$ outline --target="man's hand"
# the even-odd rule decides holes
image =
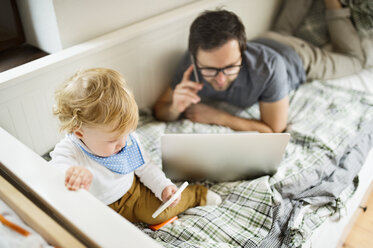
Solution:
[[[188,67],[188,68],[184,73],[182,80],[175,88],[173,92],[172,99],[172,103],[171,108],[180,113],[184,112],[186,108],[188,108],[190,105],[198,103],[201,99],[200,98],[197,94],[198,91],[202,89],[203,85],[192,81],[190,81],[190,76],[193,70],[193,65],[192,65]]]
[[[162,192],[162,196],[161,194],[162,199],[164,202],[168,200],[178,189],[177,187],[173,185],[168,185],[170,186],[165,187],[163,191]],[[170,206],[171,207],[175,206],[180,202],[181,198],[181,196],[178,196],[175,200]]]
[[[82,166],[72,166],[66,171],[65,180],[65,186],[70,190],[78,190],[79,188],[83,188],[87,190],[88,190],[92,182],[93,175],[92,174],[88,169]]]
[[[209,106],[204,104],[193,104],[195,105],[191,105],[186,111],[185,114],[186,118],[187,118],[193,122],[195,122],[207,124],[215,124],[219,125],[222,123],[220,123],[222,116],[226,113],[222,111]]]

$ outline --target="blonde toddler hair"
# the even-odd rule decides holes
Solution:
[[[128,133],[135,130],[138,123],[138,108],[133,95],[126,87],[125,79],[119,73],[114,70],[103,68],[93,68],[75,73],[72,77],[63,83],[60,88],[55,92],[56,104],[53,114],[57,115],[60,121],[60,127],[61,131],[66,131],[72,133],[83,126],[92,127],[112,126],[114,131],[120,133]]]

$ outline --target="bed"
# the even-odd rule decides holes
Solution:
[[[149,232],[149,235],[158,240],[166,247],[298,247],[309,241],[315,230],[331,217],[336,219],[341,218],[346,210],[345,206],[359,187],[367,187],[359,185],[361,176],[358,175],[373,144],[373,94],[340,86],[347,82],[343,79],[331,81],[315,81],[303,85],[290,95],[289,125],[286,131],[291,134],[291,139],[280,167],[276,174],[271,177],[267,176],[252,180],[223,183],[202,182],[223,197],[223,203],[218,207],[196,207],[180,217],[181,224],[167,226],[157,232]],[[160,136],[164,133],[224,133],[233,131],[226,127],[193,123],[187,119],[169,123],[158,122],[154,120],[150,111],[141,114],[141,123],[137,131],[144,146],[152,155],[156,162],[161,166],[160,147]],[[257,118],[259,113],[258,106],[245,109],[238,109],[227,104],[214,103],[225,110],[243,117]],[[354,80],[354,86],[360,82],[360,86],[372,84],[373,70],[367,70],[354,77],[360,76],[360,80]],[[322,242],[320,247],[327,247]]]
[[[291,94],[289,125],[287,130],[292,138],[278,172],[272,177],[267,176],[252,180],[222,183],[201,182],[222,196],[224,202],[218,207],[200,207],[194,208],[179,216],[181,220],[154,232],[142,225],[133,226],[83,190],[73,194],[57,183],[63,181],[63,175],[48,166],[40,156],[48,152],[62,136],[58,131],[58,122],[51,114],[54,88],[78,69],[100,66],[116,69],[123,74],[133,90],[141,111],[141,116],[138,131],[142,144],[157,164],[161,166],[159,140],[161,133],[184,132],[232,132],[229,128],[191,123],[185,120],[169,123],[157,122],[152,116],[151,108],[157,98],[167,86],[176,61],[182,56],[186,45],[189,24],[200,11],[222,5],[242,16],[250,39],[270,27],[279,5],[279,1],[211,0],[194,2],[182,7],[154,17],[10,70],[0,74],[0,114],[1,138],[0,161],[4,169],[46,204],[42,209],[53,219],[59,216],[57,223],[87,246],[113,247],[124,242],[135,247],[301,247],[336,247],[350,221],[372,182],[373,170],[370,165],[373,161],[372,143],[373,127],[373,68],[367,69],[358,74],[338,80],[316,81],[305,84]],[[221,108],[244,117],[259,117],[258,105],[247,109],[238,109],[227,104],[215,103]],[[67,207],[68,203],[73,201],[80,206],[89,206],[89,212]],[[100,213],[98,222],[106,228],[92,225],[92,213]],[[115,239],[104,237],[118,229],[123,233]],[[14,156],[16,151],[20,152],[23,156]],[[330,227],[334,232],[325,233]]]

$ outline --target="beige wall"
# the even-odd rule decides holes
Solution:
[[[54,53],[72,46],[89,40],[113,31],[152,17],[195,2],[209,2],[209,0],[202,1],[192,0],[111,0],[17,0],[26,37],[27,42],[42,49],[47,52]],[[272,14],[276,9],[281,0],[231,0],[224,3],[229,9],[233,10],[240,15],[247,28],[248,37],[250,38],[256,35],[269,25],[268,23],[271,19],[264,22],[254,20],[262,20],[263,13]]]
[[[17,2],[25,32],[27,42],[38,47],[47,52],[53,53],[72,46],[86,41],[137,22],[196,1],[197,0],[161,0],[157,1],[149,0],[55,0],[17,0]]]
[[[65,48],[82,42],[140,21],[156,15],[176,8],[195,1],[196,0],[107,0],[53,0],[56,17],[61,39],[62,47]]]

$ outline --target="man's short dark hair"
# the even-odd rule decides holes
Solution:
[[[232,12],[225,10],[216,10],[214,11],[206,11],[202,13],[195,19],[190,28],[189,39],[189,52],[196,57],[198,49],[209,50],[221,47],[223,45],[227,42],[233,39],[238,41],[241,55],[246,48],[246,39],[245,28],[240,19],[237,15]]]

